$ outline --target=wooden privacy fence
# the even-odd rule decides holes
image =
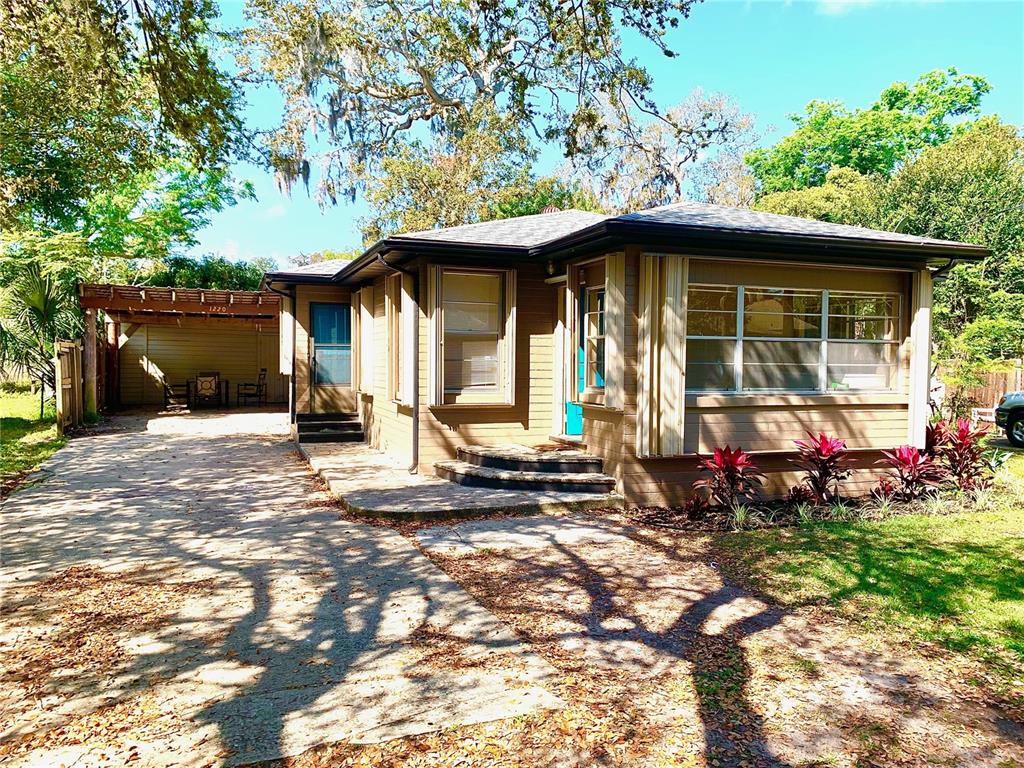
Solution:
[[[1003,394],[1013,391],[1024,390],[1024,360],[1011,361],[1012,366],[1003,371],[990,371],[981,375],[981,384],[964,388],[963,392],[959,394],[959,398],[962,403],[972,408],[991,409]],[[940,377],[948,370],[940,363],[937,372]],[[947,397],[951,394],[947,388]]]
[[[55,342],[55,374],[56,420],[58,432],[62,435],[68,430],[82,426],[84,417],[83,396],[82,352],[81,343],[77,341],[59,341]]]

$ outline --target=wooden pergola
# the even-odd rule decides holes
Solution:
[[[181,327],[209,324],[256,329],[277,326],[280,309],[280,297],[272,292],[193,289],[103,284],[80,284],[79,289],[79,303],[85,315],[85,329],[83,347],[84,408],[86,413],[96,413],[98,403],[97,388],[98,359],[103,359],[104,377],[107,384],[105,395],[107,403],[116,404],[118,399],[119,363],[119,350],[142,325],[166,324]],[[107,317],[106,332],[102,342],[105,352],[101,357],[98,353],[97,310],[102,310]]]

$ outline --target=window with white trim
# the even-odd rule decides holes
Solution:
[[[498,393],[502,390],[505,356],[504,333],[506,310],[505,303],[504,272],[481,272],[446,269],[442,272],[440,288],[440,307],[442,316],[443,392],[452,394],[475,393]]]
[[[781,392],[893,391],[898,385],[900,295],[894,294],[741,286],[691,285],[688,290],[686,383],[688,391]]]

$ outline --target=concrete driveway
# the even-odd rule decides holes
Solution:
[[[179,764],[184,765],[236,764],[295,754],[322,742],[370,742],[562,706],[544,687],[553,668],[523,647],[511,632],[396,531],[343,520],[286,441],[285,416],[273,413],[228,413],[197,416],[119,416],[104,432],[72,441],[44,466],[37,482],[11,495],[3,510],[0,635],[0,759],[19,765]]]

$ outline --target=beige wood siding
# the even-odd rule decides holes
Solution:
[[[199,320],[176,325],[142,325],[120,349],[120,372],[121,400],[123,405],[163,405],[163,383],[180,384],[194,377],[199,371],[218,371],[229,383],[230,402],[234,406],[237,383],[256,382],[260,368],[267,368],[268,399],[271,403],[287,401],[287,379],[278,372],[279,339],[277,326],[258,328],[218,327],[217,320]]]
[[[361,288],[361,343],[360,358],[364,376],[365,390],[358,394],[360,416],[369,445],[390,455],[403,462],[410,462],[412,457],[412,408],[400,404],[391,398],[388,390],[389,326],[386,308],[386,293],[385,278],[381,277]]]
[[[310,343],[309,339],[311,323],[310,303],[351,303],[351,294],[348,288],[337,286],[319,286],[297,285],[295,289],[295,312],[296,324],[294,344],[295,366],[296,409],[297,413],[320,412],[356,412],[355,390],[351,387],[329,386],[317,386],[315,394],[311,391]]]

